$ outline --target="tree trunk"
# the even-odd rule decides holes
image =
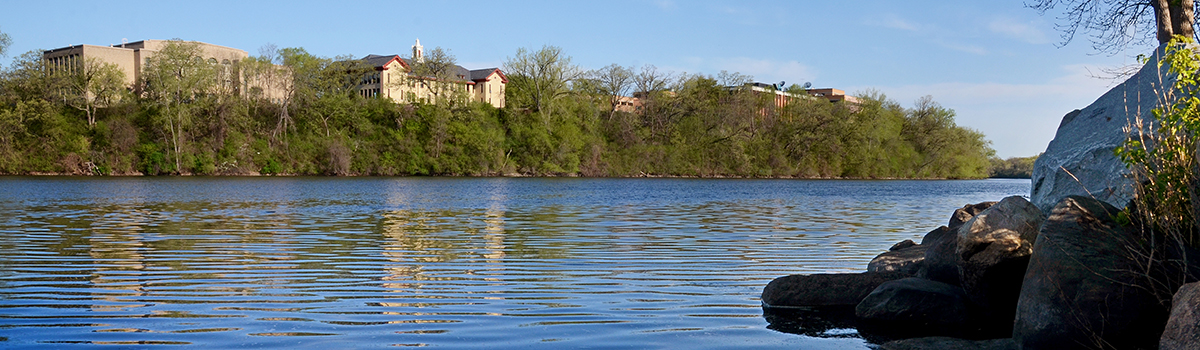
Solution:
[[[1174,29],[1171,12],[1170,0],[1155,0],[1151,3],[1155,13],[1157,32],[1157,38],[1160,44],[1166,43],[1171,40],[1174,33]]]
[[[1172,31],[1174,35],[1179,35],[1191,38],[1194,37],[1194,0],[1175,0],[1171,3],[1170,12],[1172,23]]]

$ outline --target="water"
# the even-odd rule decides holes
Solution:
[[[791,334],[768,329],[758,296],[770,279],[791,273],[860,272],[871,258],[902,239],[916,239],[947,220],[952,210],[965,204],[1028,193],[1029,180],[931,181],[848,181],[625,179],[258,178],[38,178],[0,177],[0,348],[192,347],[201,348],[382,348],[420,346],[451,348],[783,348],[867,348],[869,344],[852,329],[833,329],[821,334]]]

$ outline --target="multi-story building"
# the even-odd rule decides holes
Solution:
[[[62,69],[66,70],[77,69],[88,58],[96,58],[102,62],[116,65],[125,75],[126,84],[131,88],[135,88],[150,58],[170,42],[166,40],[144,40],[108,46],[84,45],[76,45],[44,51],[42,56],[51,69]],[[196,44],[203,54],[201,58],[230,70],[235,63],[248,57],[247,51],[200,42],[189,42]],[[236,79],[238,75],[234,74],[228,74],[229,79]]]
[[[413,48],[412,60],[396,55],[369,55],[360,59],[375,70],[363,80],[359,88],[360,94],[366,97],[374,97],[389,98],[398,102],[432,101],[443,93],[439,88],[476,101],[488,103],[498,108],[505,107],[505,89],[508,79],[498,67],[470,70],[456,64],[447,78],[440,78],[419,76],[413,73],[413,65],[424,59],[424,51],[418,39]]]
[[[832,88],[820,88],[816,89],[807,89],[807,93],[812,96],[817,97],[825,98],[832,102],[842,102],[842,101],[853,104],[859,103],[858,99],[854,96],[846,95],[843,90]]]

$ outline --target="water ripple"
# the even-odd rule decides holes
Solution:
[[[915,239],[943,222],[956,206],[1028,192],[1028,181],[873,181],[556,179],[292,178],[138,178],[120,179],[0,177],[0,343],[0,347],[50,346],[99,347],[193,346],[199,348],[281,347],[292,348],[365,348],[403,346],[479,347],[523,349],[602,346],[615,348],[866,347],[856,333],[832,332],[826,340],[768,330],[757,297],[768,280],[785,274],[860,271],[872,257],[901,239]]]

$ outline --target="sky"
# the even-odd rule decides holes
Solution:
[[[0,0],[0,31],[13,38],[8,57],[0,57],[0,63],[8,67],[13,57],[29,51],[80,44],[105,45],[148,39],[186,39],[237,48],[256,56],[263,46],[300,47],[317,56],[364,56],[370,54],[408,54],[417,38],[427,50],[438,46],[451,52],[462,66],[473,69],[500,66],[520,48],[561,47],[581,69],[596,69],[612,64],[639,67],[647,65],[679,73],[715,75],[723,70],[750,75],[762,82],[812,83],[814,87],[833,87],[854,95],[874,90],[907,107],[926,94],[945,107],[955,110],[957,123],[984,133],[999,157],[1033,156],[1045,150],[1064,114],[1088,105],[1119,81],[1101,77],[1103,71],[1136,63],[1135,56],[1153,49],[1139,45],[1115,54],[1097,53],[1084,36],[1064,45],[1055,26],[1060,8],[1043,14],[1025,7],[1021,0],[973,1],[685,1],[681,0],[529,1],[377,1],[357,3],[322,1],[48,1]]]

